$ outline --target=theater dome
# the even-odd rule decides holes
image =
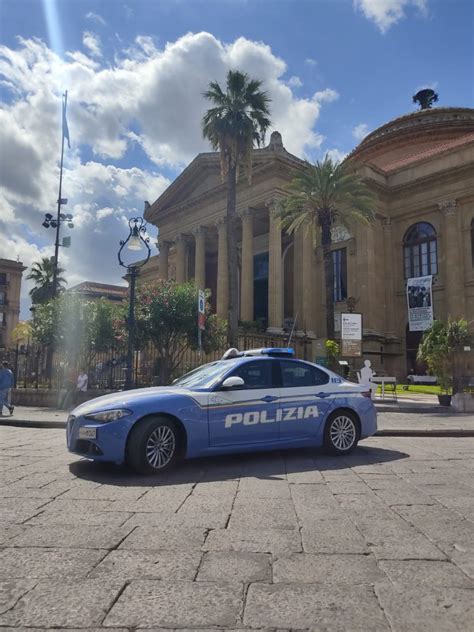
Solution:
[[[421,154],[447,149],[462,144],[474,135],[474,108],[442,108],[424,109],[395,119],[383,125],[372,132],[351,152],[348,159],[360,163],[369,163],[385,171],[395,165],[408,158]]]

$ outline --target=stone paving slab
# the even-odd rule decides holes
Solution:
[[[378,568],[375,558],[370,555],[352,555],[298,554],[277,559],[273,564],[273,582],[278,583],[292,583],[299,584],[303,583],[340,584],[372,584],[377,581],[385,578],[385,574]]]
[[[379,567],[393,583],[405,586],[411,584],[416,586],[457,587],[474,589],[474,581],[471,579],[454,564],[447,561],[430,561],[417,559],[419,560],[380,560]]]
[[[83,580],[66,583],[62,581],[39,581],[34,588],[19,599],[14,607],[0,616],[0,625],[19,626],[29,627],[33,626],[46,627],[89,627],[101,625],[106,614],[123,587],[121,582],[102,580]]]
[[[11,579],[6,581],[0,580],[0,615],[1,615],[14,607],[19,600],[24,594],[33,589],[36,583],[34,580],[22,579]]]
[[[346,520],[342,521],[338,520],[322,520],[307,526],[303,526],[302,533],[303,550],[307,553],[341,553],[362,554],[370,552],[363,538],[353,524]]]
[[[270,581],[272,577],[272,572],[270,555],[258,553],[241,552],[207,552],[203,557],[196,579],[197,581],[234,582],[250,583],[260,581]]]
[[[160,477],[137,477],[124,468],[87,462],[65,452],[63,430],[7,428],[0,426],[0,580],[0,630],[135,630],[236,630],[257,632],[391,630],[407,632],[468,631],[474,598],[474,438],[370,438],[353,453],[345,458],[327,457],[318,451],[300,450],[190,461]]]
[[[61,526],[32,526],[27,528],[20,534],[9,540],[9,546],[18,547],[41,547],[52,548],[56,547],[67,548],[106,549],[116,548],[126,537],[130,533],[131,529],[122,528],[120,529],[111,529],[107,528],[103,529],[92,528],[85,526]]]
[[[241,551],[280,554],[302,551],[301,540],[299,530],[279,529],[230,529],[218,529],[211,531],[207,537],[203,548],[206,550],[221,551]]]
[[[173,526],[161,529],[144,526],[137,526],[123,541],[120,545],[120,549],[157,550],[199,550],[203,543],[206,535],[206,530],[201,528],[192,528],[177,526]]]
[[[474,591],[461,588],[431,587],[419,587],[411,585],[407,586],[385,582],[374,585],[376,594],[394,632],[418,631],[427,630],[439,632],[456,632],[472,630],[472,624],[474,620]]]
[[[315,627],[315,630],[322,631],[381,632],[389,631],[390,629],[372,588],[368,586],[331,586],[319,585],[252,584],[248,591],[244,615],[244,623],[252,627],[263,626],[290,629]]]
[[[139,579],[188,580],[192,581],[196,576],[201,561],[202,553],[198,552],[169,550],[157,551],[113,550],[88,574],[90,578],[119,579],[128,582]]]
[[[243,602],[243,587],[238,585],[206,582],[174,582],[152,581],[136,581],[128,585],[104,621],[104,626],[147,627],[160,626],[171,627],[233,626],[238,622]]]
[[[0,550],[0,574],[3,579],[25,578],[29,579],[40,578],[79,577],[85,577],[106,555],[107,551],[99,549],[82,550],[78,549],[21,548],[7,548]]]

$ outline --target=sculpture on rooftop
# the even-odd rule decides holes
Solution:
[[[428,88],[418,91],[413,97],[413,102],[420,104],[420,110],[431,109],[433,103],[438,102],[438,95],[433,89]]]

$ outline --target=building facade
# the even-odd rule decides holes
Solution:
[[[67,294],[73,294],[87,300],[92,300],[103,299],[115,303],[125,301],[128,296],[128,289],[126,286],[122,286],[86,281],[69,288],[66,291]]]
[[[27,269],[21,262],[5,259],[0,259],[0,348],[9,348],[12,344],[12,332],[19,321],[21,284],[23,271]]]
[[[355,223],[349,227],[335,226],[333,233],[334,296],[337,332],[340,320],[337,315],[347,310],[348,297],[363,316],[363,356],[371,359],[377,371],[404,377],[415,368],[415,356],[421,333],[408,331],[406,278],[433,275],[434,317],[443,320],[456,317],[474,318],[474,110],[465,108],[435,108],[416,112],[396,119],[369,134],[346,159],[349,168],[362,176],[376,195],[376,221],[370,226]],[[239,245],[240,318],[244,321],[262,321],[270,333],[277,334],[294,325],[296,335],[314,338],[314,355],[319,341],[325,336],[325,299],[322,254],[318,236],[301,231],[291,236],[282,231],[277,215],[278,200],[285,196],[288,184],[305,163],[285,150],[280,134],[273,132],[269,146],[254,151],[252,184],[243,175],[238,181],[237,204],[240,222],[235,238]],[[212,304],[218,315],[226,317],[228,294],[226,222],[226,188],[221,178],[218,154],[206,153],[199,155],[147,210],[145,218],[159,228],[159,256],[153,257],[143,272],[142,278],[173,278],[180,282],[194,278],[198,286],[210,288]]]

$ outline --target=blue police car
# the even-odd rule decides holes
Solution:
[[[269,348],[245,351],[229,350],[222,359],[199,367],[174,382],[171,386],[147,388],[115,393],[94,399],[75,408],[67,421],[67,445],[71,452],[93,460],[128,464],[139,473],[146,474],[162,472],[180,459],[222,454],[299,447],[322,447],[331,454],[346,455],[355,448],[359,440],[374,434],[377,427],[375,408],[366,387],[349,382],[327,369],[306,361],[295,359],[292,349]]]

